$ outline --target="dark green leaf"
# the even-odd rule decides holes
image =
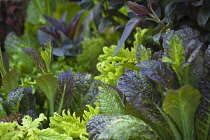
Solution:
[[[18,87],[18,88],[11,91],[8,95],[8,96],[7,100],[5,100],[3,105],[8,115],[9,114],[19,111],[17,110],[19,110],[20,102],[24,94],[24,88],[22,87]]]
[[[153,60],[151,61],[145,60],[141,62],[138,66],[143,74],[144,74],[149,78],[154,81],[161,84],[164,87],[168,89],[173,89],[174,87],[173,82],[174,84],[174,72],[170,69],[168,69],[166,64],[162,63],[161,61],[157,61]]]
[[[189,140],[194,138],[193,134],[194,130],[194,122],[196,109],[200,101],[199,101],[201,96],[199,90],[189,86],[185,86],[176,91],[173,90],[169,91],[166,92],[166,96],[163,103],[163,109],[166,113],[170,115],[179,127],[180,130],[183,136],[183,139],[189,139]]]
[[[5,76],[2,78],[2,82],[4,89],[6,92],[6,93],[10,93],[12,90],[16,89],[19,85],[18,80],[19,82],[19,77],[17,72],[14,68],[11,72],[7,72]]]
[[[41,73],[46,73],[47,71],[46,65],[44,61],[41,56],[41,55],[38,50],[31,48],[24,48],[23,51],[25,51],[25,52],[30,58],[34,63]]]
[[[90,119],[86,127],[87,127],[87,131],[89,134],[89,139],[125,139],[123,140],[132,139],[147,139],[149,140],[158,139],[158,137],[152,129],[142,121],[137,118],[127,115],[111,114],[109,115],[97,115]]]
[[[106,28],[113,23],[111,19],[108,17],[104,18],[102,18],[98,28],[99,33],[103,33]]]
[[[119,42],[117,47],[113,55],[115,55],[120,49],[127,38],[130,34],[132,30],[135,26],[137,24],[142,21],[146,19],[146,16],[136,16],[134,17],[127,22],[129,23],[127,23],[122,35]]]
[[[209,18],[210,14],[210,5],[203,5],[199,10],[199,12],[197,16],[197,21],[200,26],[205,27],[206,24]]]
[[[101,82],[99,90],[98,100],[100,104],[100,112],[103,113],[119,113],[124,114],[125,110],[125,106],[123,102],[123,98],[122,100],[119,94],[116,90],[109,86],[105,84],[102,84]]]

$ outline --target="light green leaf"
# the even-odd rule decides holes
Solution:
[[[48,129],[44,129],[40,131],[38,131],[37,135],[38,139],[43,140],[73,140],[73,138],[65,134],[60,134],[53,130],[54,129],[46,128]]]
[[[47,119],[44,114],[40,114],[39,117],[40,118],[37,118],[33,121],[31,117],[27,115],[28,116],[24,116],[24,118],[22,120],[22,124],[24,127],[29,129],[30,127],[30,129],[33,128],[37,128],[40,124],[40,122],[45,121],[43,120]]]
[[[54,111],[55,95],[57,91],[59,84],[58,80],[56,80],[58,79],[52,76],[54,75],[43,75],[41,76],[37,79],[37,83],[40,88],[46,96],[49,103],[50,109],[50,115],[52,116]]]
[[[184,56],[185,52],[182,42],[177,35],[172,33],[169,37],[165,42],[165,46],[168,46],[163,48],[165,49],[165,50],[167,54],[167,56],[169,59],[164,58],[163,61],[164,63],[164,60],[169,60],[173,63],[172,64],[173,69],[177,70],[183,65],[185,61],[185,57]],[[169,61],[165,61],[167,62]]]
[[[18,79],[19,81],[19,77],[17,72],[14,68],[11,72],[6,73],[6,75],[2,78],[2,82],[4,89],[7,93],[9,93],[13,90],[17,88],[19,86]]]
[[[45,63],[46,64],[47,72],[50,72],[51,70],[52,56],[52,48],[51,39],[48,37],[45,44],[44,43],[45,47],[45,50],[43,51],[41,51],[41,56]]]
[[[120,96],[119,97],[119,93],[116,90],[109,86],[105,84],[101,84],[99,88],[99,93],[98,97],[99,101],[98,99],[100,106],[100,112],[103,113],[119,113],[124,114],[125,110],[125,106]]]
[[[169,91],[166,92],[166,96],[163,103],[163,110],[167,113],[165,114],[169,114],[171,118],[175,121],[179,128],[183,136],[183,139],[190,140],[194,139],[193,138],[194,128],[194,120],[196,109],[199,103],[200,98],[201,96],[199,90],[194,88],[190,86],[185,86],[176,91],[173,90]]]

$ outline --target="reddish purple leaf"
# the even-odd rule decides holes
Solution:
[[[64,33],[64,35],[68,36],[68,30],[69,30],[67,26],[63,21],[54,19],[54,18],[44,15],[43,15],[46,20],[57,29]]]
[[[146,19],[146,16],[136,16],[134,17],[128,21],[121,37],[117,47],[113,55],[115,55],[120,49],[127,38],[130,34],[132,30],[135,26],[137,24],[142,21]]]
[[[129,9],[136,15],[148,15],[149,11],[148,10],[145,6],[141,5],[140,5],[135,2],[128,1],[127,4]]]
[[[69,39],[73,39],[75,33],[78,26],[79,21],[83,12],[83,10],[82,10],[78,12],[72,19],[69,24],[69,30],[68,35]]]
[[[42,27],[38,28],[38,29],[50,35],[56,39],[59,39],[60,37],[60,35],[50,31],[45,28],[47,27]]]

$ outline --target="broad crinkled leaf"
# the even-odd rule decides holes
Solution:
[[[6,73],[6,74],[2,79],[2,84],[4,88],[4,90],[8,93],[9,93],[13,90],[17,88],[19,84],[18,81],[19,81],[19,77],[17,72],[14,68],[12,71]]]
[[[148,15],[149,13],[148,9],[144,6],[142,5],[140,5],[135,2],[128,1],[127,4],[129,9],[136,15]]]
[[[14,112],[17,112],[19,110],[20,102],[24,94],[24,88],[22,87],[18,87],[18,88],[11,91],[8,95],[7,101],[6,99],[4,102],[4,107],[7,113],[10,114]]]
[[[74,92],[73,97],[72,104],[70,104],[70,109],[71,107],[72,111],[76,111],[82,109],[84,109],[85,105],[89,104],[92,105],[97,100],[96,98],[98,94],[98,83],[92,78],[91,74],[85,73],[78,73],[74,74]]]
[[[72,99],[74,92],[73,87],[74,89],[74,77],[72,71],[67,71],[60,73],[58,76],[59,85],[60,93],[59,91],[56,95],[56,106],[55,106],[58,110],[59,115],[63,109],[68,109],[69,107],[69,105],[72,100]]]
[[[41,55],[38,50],[31,48],[24,48],[23,51],[25,51],[25,52],[30,58],[34,63],[41,73],[46,73],[47,71],[46,65],[44,61],[41,56]]]
[[[36,99],[37,99],[35,95],[33,94],[32,93],[32,87],[30,87],[25,89],[24,90],[24,94],[21,100],[20,105],[19,111],[22,112],[26,113],[27,111],[32,110],[36,110],[37,105],[36,103]]]
[[[99,89],[98,102],[99,100],[100,106],[100,112],[104,114],[105,113],[119,113],[124,114],[125,110],[125,106],[123,102],[123,98],[122,100],[119,94],[116,90],[109,86],[105,84],[101,83]]]
[[[190,86],[186,86],[174,91],[176,90],[170,90],[166,92],[166,96],[163,103],[163,109],[165,112],[165,113],[170,115],[170,116],[176,123],[178,125],[183,137],[183,139],[193,139],[194,126],[194,122],[196,109],[200,101],[199,101],[201,96],[199,90],[194,88]]]
[[[174,88],[173,85],[174,79],[173,75],[174,77],[174,72],[170,69],[168,69],[166,64],[162,63],[161,61],[157,61],[153,60],[151,61],[145,60],[141,62],[138,66],[143,74],[144,74],[150,79],[158,83],[159,83],[164,87],[168,89],[172,89]]]
[[[1,119],[2,118],[4,117],[7,116],[7,114],[3,106],[3,100],[4,99],[0,98],[0,121]]]
[[[167,32],[164,37],[163,41],[163,45],[165,53],[165,57],[163,57],[162,61],[164,62],[171,63],[173,68],[175,71],[179,70],[185,61],[185,57],[184,56],[185,52],[184,47],[182,43],[182,42],[177,35],[173,33],[173,31],[169,32]]]
[[[196,112],[195,125],[197,137],[198,140],[208,140],[206,139],[210,138],[210,106],[210,97],[209,93],[210,89],[210,80],[209,76],[207,76],[200,82],[199,86],[199,90],[200,90],[202,95],[201,97],[200,104],[199,104],[197,109]]]
[[[136,112],[137,116],[138,117],[143,120],[149,120],[148,122],[150,125],[158,134],[160,136],[163,138],[170,138],[168,133],[170,132],[169,127],[166,122],[164,118],[159,111],[157,107],[161,105],[161,95],[154,89],[153,84],[147,77],[140,72],[138,74],[136,71],[132,70],[126,70],[125,74],[120,77],[118,81],[118,87],[125,95],[127,102],[132,106],[128,108],[129,110],[125,112]]]
[[[97,115],[90,119],[86,127],[87,127],[87,131],[89,134],[89,139],[115,139],[119,140],[124,139],[124,140],[131,139],[150,139],[148,140],[158,139],[158,137],[152,129],[142,121],[132,116],[127,115],[111,114],[107,115],[103,115],[99,114],[101,115]]]

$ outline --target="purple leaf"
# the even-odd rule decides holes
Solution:
[[[75,33],[78,26],[79,21],[83,12],[83,10],[82,10],[78,12],[72,19],[69,24],[69,28],[68,35],[69,39],[73,39]]]
[[[56,39],[59,38],[58,34],[55,33],[51,31],[47,30],[47,28],[45,27],[42,27],[38,28],[38,29],[50,35]]]
[[[57,29],[64,33],[67,37],[68,35],[68,30],[69,30],[67,26],[63,21],[54,19],[54,18],[44,15],[43,15],[46,20]]]
[[[167,68],[167,65],[166,65],[160,61],[151,60],[153,61],[151,61],[145,60],[141,62],[139,66],[138,66],[143,74],[144,74],[150,79],[161,84],[164,87],[169,89],[173,89],[174,88],[173,84],[174,80],[174,74],[172,70]]]
[[[38,50],[28,47],[29,48],[24,48],[23,51],[25,51],[25,52],[30,58],[34,63],[41,73],[45,73],[47,70],[45,63],[41,56],[41,55]]]
[[[135,2],[128,1],[127,4],[129,9],[136,15],[148,15],[149,11],[148,10],[145,6],[141,5],[140,5]]]
[[[120,49],[127,38],[130,34],[132,30],[135,26],[137,24],[147,18],[145,17],[147,16],[136,16],[134,17],[127,22],[129,23],[127,23],[122,35],[117,47],[113,55],[115,55]]]

